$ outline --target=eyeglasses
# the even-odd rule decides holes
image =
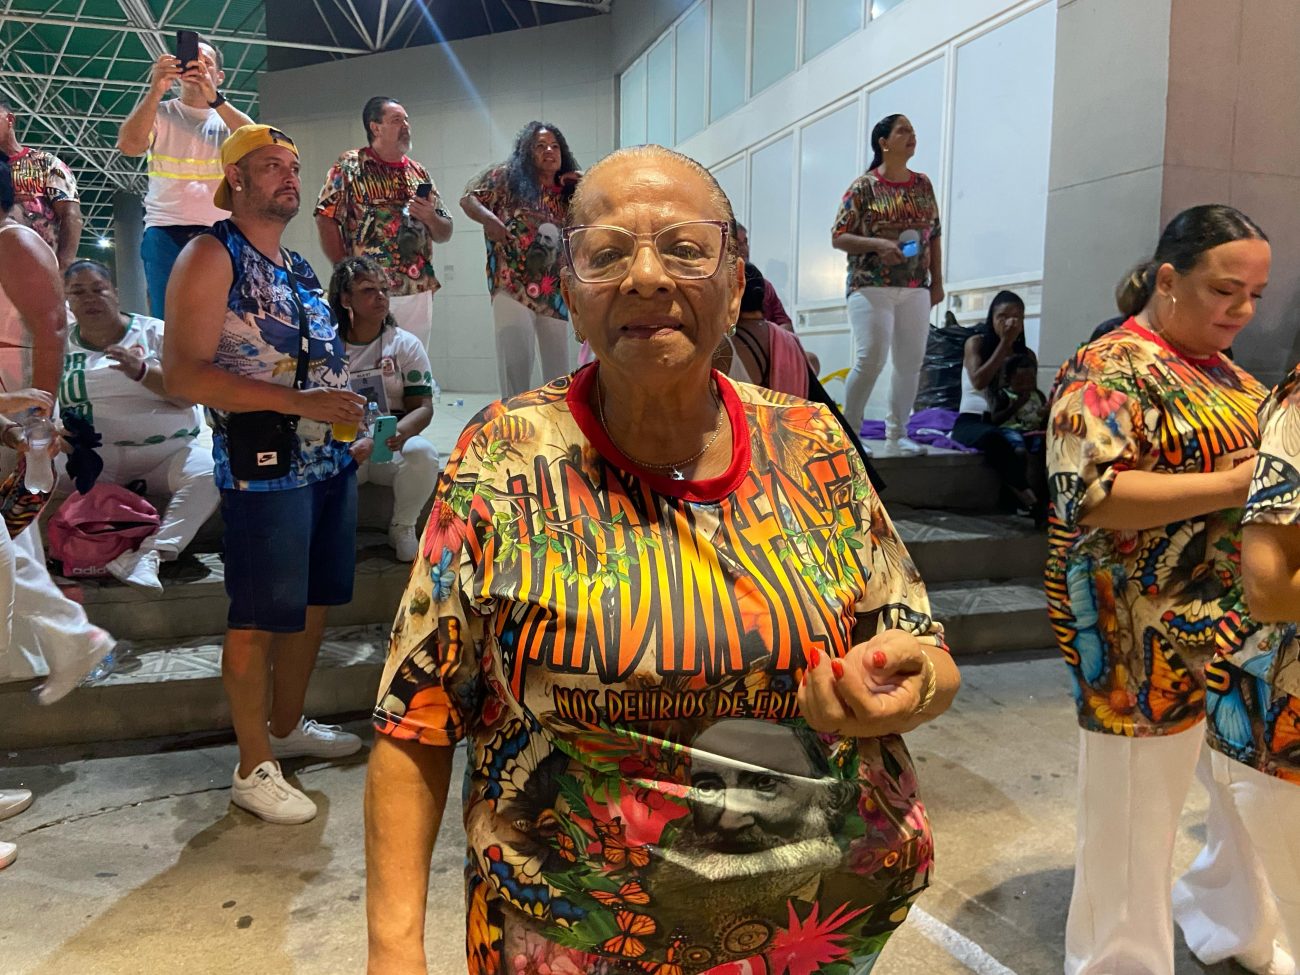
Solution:
[[[584,283],[606,283],[622,279],[631,268],[642,242],[649,241],[665,272],[675,280],[696,280],[710,278],[718,269],[725,251],[729,227],[724,221],[701,220],[683,222],[665,227],[654,233],[635,234],[623,228],[603,225],[584,225],[567,228],[564,232],[564,242],[569,263],[576,277]]]

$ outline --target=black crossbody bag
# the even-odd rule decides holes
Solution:
[[[285,476],[290,472],[298,443],[297,428],[299,417],[274,411],[253,411],[227,414],[225,425],[227,452],[233,477],[241,481],[269,480]],[[307,313],[298,290],[298,283],[288,252],[282,251],[286,271],[299,325],[299,343],[294,386],[299,391],[305,387],[309,362],[309,325]]]

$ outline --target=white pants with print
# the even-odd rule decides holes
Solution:
[[[409,439],[400,454],[395,454],[391,463],[378,464],[368,461],[357,468],[357,485],[369,482],[393,488],[393,523],[399,525],[417,525],[422,508],[434,492],[439,470],[439,456],[431,442],[417,436]]]
[[[1065,933],[1065,975],[1173,975],[1173,903],[1190,947],[1207,963],[1233,956],[1268,959],[1280,927],[1257,856],[1228,792],[1211,777],[1203,726],[1174,735],[1140,738],[1080,731],[1078,821],[1074,884]],[[1195,772],[1209,791],[1206,844],[1195,863],[1171,891],[1170,880],[1174,842],[1183,805]]]
[[[390,311],[399,327],[415,335],[427,351],[432,331],[433,292],[422,292],[412,295],[391,297],[390,302]]]
[[[97,451],[105,463],[99,481],[125,486],[136,480],[145,480],[147,492],[155,495],[170,494],[170,499],[161,513],[159,530],[141,544],[139,551],[157,550],[163,560],[176,559],[220,505],[220,493],[214,481],[211,431],[204,425],[195,439],[170,441],[146,447],[101,447]],[[65,471],[60,478],[59,493],[70,493],[74,488]]]
[[[95,638],[102,631],[90,623],[82,606],[64,596],[49,574],[37,525],[33,523],[15,539],[10,540],[6,531],[0,525],[0,682],[22,680],[75,669],[86,670],[85,661],[108,652],[103,644],[96,645]]]
[[[534,343],[540,349],[543,384],[569,372],[568,337],[571,325],[565,320],[538,314],[499,290],[492,298],[500,389],[503,398],[517,395],[533,388],[532,373],[534,358]]]
[[[893,363],[886,436],[893,440],[906,435],[906,427],[918,389],[920,372],[928,338],[931,303],[929,290],[924,288],[868,287],[858,289],[848,297],[847,310],[853,341],[853,364],[846,381],[844,414],[852,430],[858,431],[862,425],[865,408],[888,356]]]

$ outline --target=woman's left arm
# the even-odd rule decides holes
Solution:
[[[942,247],[941,238],[935,237],[930,240],[930,259],[929,266],[931,282],[929,288],[932,307],[941,303],[946,295],[943,284],[942,255]]]
[[[405,396],[403,402],[404,415],[398,420],[395,436],[388,441],[388,445],[391,450],[400,451],[408,440],[422,432],[431,422],[433,415],[432,396]]]
[[[1241,565],[1246,601],[1251,617],[1258,622],[1290,622],[1300,619],[1300,524],[1246,524],[1243,529]]]

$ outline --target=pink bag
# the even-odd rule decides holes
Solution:
[[[160,518],[154,506],[143,497],[122,486],[101,482],[94,485],[88,494],[74,493],[50,520],[47,531],[51,556],[62,562],[64,576],[107,576],[106,564],[125,552],[134,550],[158,529]]]

